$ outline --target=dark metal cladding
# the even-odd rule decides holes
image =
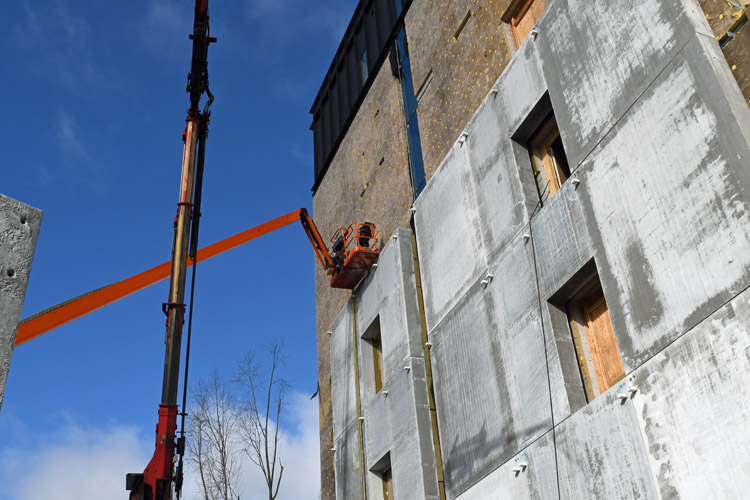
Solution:
[[[316,191],[339,145],[368,90],[373,78],[387,57],[394,38],[406,12],[412,0],[360,0],[310,111],[313,116],[311,127],[314,137],[314,154],[315,178],[312,190]]]

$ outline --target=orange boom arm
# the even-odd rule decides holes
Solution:
[[[62,303],[23,320],[18,327],[15,345],[17,346],[62,325],[167,278],[170,276],[170,262],[165,262],[136,275]],[[199,250],[196,257],[197,263],[208,259],[301,219],[304,208],[292,212],[232,236]],[[320,245],[315,245],[317,254]],[[189,259],[188,266],[193,265]],[[323,244],[323,250],[327,253]]]

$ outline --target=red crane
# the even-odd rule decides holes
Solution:
[[[142,473],[126,474],[126,486],[132,500],[171,500],[174,491],[180,498],[183,475],[182,471],[185,446],[185,396],[183,392],[183,412],[179,412],[177,403],[180,368],[182,333],[186,310],[185,295],[187,267],[193,266],[193,283],[197,263],[297,220],[301,222],[321,264],[331,278],[331,287],[353,289],[361,280],[378,257],[375,227],[372,223],[354,223],[338,229],[334,235],[330,253],[306,209],[300,209],[211,245],[199,251],[197,247],[206,140],[213,96],[208,87],[207,54],[209,45],[217,40],[209,35],[208,0],[195,0],[192,61],[186,90],[190,95],[190,104],[183,133],[184,146],[177,214],[174,219],[174,234],[171,260],[132,277],[51,308],[22,322],[17,331],[17,345],[163,279],[170,276],[168,299],[161,306],[166,315],[165,354],[161,401],[159,405],[154,455]],[[189,320],[183,390],[187,385],[187,377],[191,328]],[[182,416],[180,438],[176,437],[178,416]],[[199,105],[204,93],[207,99],[202,110]]]

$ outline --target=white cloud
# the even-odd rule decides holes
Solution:
[[[38,440],[34,446],[23,449],[4,448],[0,450],[0,482],[4,490],[0,495],[0,500],[31,500],[44,499],[71,500],[84,498],[102,500],[121,500],[126,497],[125,484],[125,474],[143,469],[151,453],[143,438],[134,427],[116,425],[108,429],[83,427],[67,422],[50,435]]]
[[[104,427],[82,427],[75,424],[70,417],[63,417],[59,428],[46,435],[33,437],[27,434],[31,431],[21,422],[4,422],[25,435],[22,448],[0,447],[0,500],[35,500],[44,499],[67,500],[121,500],[128,497],[125,488],[125,473],[142,471],[153,453],[153,441],[135,427],[116,424]],[[285,466],[281,487],[277,500],[318,500],[320,494],[318,402],[295,392],[290,397],[280,448],[280,455]],[[263,476],[255,465],[245,458],[243,465],[242,498],[265,498],[267,494]],[[196,477],[187,470],[183,497],[187,500],[197,498]]]

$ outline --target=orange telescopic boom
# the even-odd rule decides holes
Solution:
[[[327,274],[332,275],[331,282],[334,287],[341,284],[354,284],[342,288],[354,288],[378,256],[377,244],[374,240],[375,226],[369,223],[355,224],[337,230],[332,241],[335,247],[337,240],[342,248],[331,255],[313,220],[305,208],[301,208],[210,245],[198,250],[196,261],[201,262],[300,220],[318,259]],[[17,346],[98,309],[165,279],[170,276],[171,262],[164,262],[141,273],[59,304],[23,320],[18,327],[15,345]],[[192,260],[188,260],[187,266],[193,266]]]
[[[15,345],[17,346],[40,335],[156,283],[169,277],[171,262],[168,261],[128,278],[62,303],[23,320],[18,327]],[[299,220],[303,209],[299,209],[203,248],[197,252],[197,262],[203,261]],[[187,265],[192,266],[193,262],[189,260]]]

